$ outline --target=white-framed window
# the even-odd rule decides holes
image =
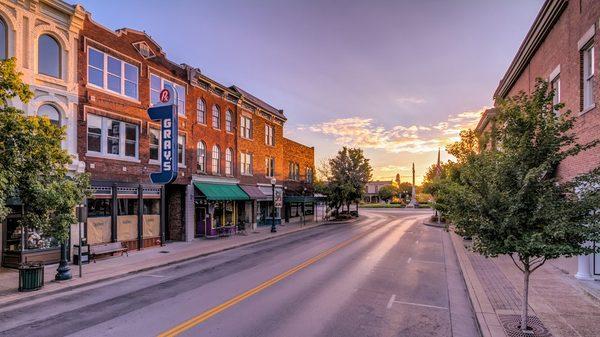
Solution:
[[[181,167],[185,167],[185,155],[186,145],[185,147],[186,141],[186,136],[184,135],[178,135],[178,162]]]
[[[299,164],[294,162],[290,162],[289,167],[289,179],[295,181],[299,181]]]
[[[212,149],[211,158],[211,164],[212,174],[220,174],[220,149],[218,145],[214,145]]]
[[[226,175],[233,175],[233,151],[231,148],[227,148],[225,154],[225,171]]]
[[[245,116],[241,116],[240,125],[241,138],[242,137],[248,139],[252,139],[253,134],[252,129],[252,119],[249,117]]]
[[[555,106],[561,102],[561,96],[560,98],[561,90],[560,75],[556,75],[555,77],[551,79],[550,85],[554,96],[553,97],[553,105]],[[555,112],[558,113],[558,109],[555,109]]]
[[[52,105],[48,104],[43,104],[38,108],[37,115],[41,117],[47,117],[50,121],[53,124],[60,127],[61,125],[60,117],[60,113],[56,107]]]
[[[178,84],[174,83],[154,74],[150,74],[150,90],[151,106],[159,102],[159,95],[161,90],[164,89],[164,85],[167,83],[173,85],[178,95],[177,109],[179,115],[185,115],[185,102],[186,98],[185,94],[185,88]]]
[[[197,122],[201,124],[206,124],[206,104],[204,100],[202,99],[198,99],[197,102]]]
[[[38,73],[57,78],[61,78],[62,68],[62,49],[58,41],[53,37],[47,34],[42,34],[38,39]]]
[[[228,111],[227,109],[225,118],[226,126],[226,131],[228,132],[232,132],[233,127],[232,124],[232,113],[229,109]]]
[[[271,157],[266,157],[265,160],[266,173],[266,177],[268,177],[270,178],[275,176],[275,158]]]
[[[4,60],[8,58],[8,27],[4,20],[0,19],[0,60]]]
[[[252,175],[253,173],[253,157],[252,153],[246,153],[242,152],[241,154],[240,152],[240,170],[241,174],[246,175]]]
[[[274,127],[270,125],[265,125],[265,144],[270,146],[274,146],[275,145],[274,138]]]
[[[106,90],[137,100],[139,96],[138,91],[138,85],[139,71],[138,67],[90,47],[88,50],[88,83],[100,88]]]
[[[94,153],[110,157],[133,158],[138,158],[139,138],[138,125],[128,123],[100,116],[89,114],[87,119],[88,129],[88,137],[87,152]]]
[[[308,183],[312,183],[313,181],[313,172],[312,168],[308,167],[306,169],[306,182]]]
[[[215,104],[212,108],[212,127],[215,129],[221,129],[220,120],[220,110],[219,106]]]
[[[197,170],[200,172],[206,172],[206,146],[204,142],[200,141],[197,145]]]
[[[149,157],[150,161],[153,161],[158,162],[160,159],[160,132],[162,132],[158,129],[153,128],[149,128]]]
[[[582,52],[583,54],[583,104],[582,110],[584,111],[592,107],[594,103],[593,90],[593,80],[595,69],[594,56],[594,45],[589,46],[584,48]]]

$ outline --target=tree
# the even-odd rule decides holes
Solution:
[[[67,151],[62,148],[61,143],[65,137],[65,130],[53,124],[45,117],[27,116],[21,111],[9,106],[8,102],[17,96],[21,101],[26,102],[31,98],[32,94],[20,78],[21,74],[16,72],[14,59],[0,62],[0,72],[3,76],[0,82],[0,157],[4,160],[0,161],[0,207],[4,207],[6,196],[18,197],[24,205],[24,215],[20,222],[20,226],[37,230],[53,237],[62,244],[63,256],[60,267],[66,268],[65,256],[66,252],[64,243],[68,238],[70,225],[76,222],[74,211],[76,205],[83,200],[89,188],[88,175],[69,173],[67,167],[71,162],[71,158]]]
[[[496,117],[494,134],[483,135],[499,147],[476,147],[477,138],[472,131],[461,134],[461,141],[448,148],[459,162],[450,167],[438,192],[439,203],[459,234],[472,236],[474,241],[473,250],[487,257],[508,255],[524,276],[521,321],[521,329],[527,330],[529,276],[549,259],[594,253],[599,249],[585,244],[600,239],[600,188],[600,167],[581,175],[569,182],[561,182],[557,174],[557,166],[566,158],[577,154],[598,144],[598,139],[586,144],[578,144],[571,130],[575,121],[569,110],[557,115],[554,109],[560,109],[563,105],[553,106],[553,95],[544,81],[538,81],[535,91],[530,95],[523,93],[500,102]]]
[[[397,195],[397,189],[390,185],[386,186],[384,186],[379,189],[378,194],[379,198],[387,203],[390,200],[395,196]]]

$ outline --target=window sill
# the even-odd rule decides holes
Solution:
[[[161,161],[155,160],[150,159],[148,163],[150,165],[155,165],[160,166],[161,163],[159,162]]]
[[[592,110],[596,107],[596,104],[595,103],[585,108],[581,111],[579,115],[583,115]]]
[[[104,159],[109,159],[123,161],[136,163],[140,163],[141,161],[140,160],[136,158],[126,157],[116,155],[112,155],[104,154],[93,152],[86,152],[86,157],[90,157]]]
[[[142,103],[138,99],[123,95],[113,91],[104,88],[93,84],[88,82],[86,86],[87,88],[99,91],[106,94],[117,97],[136,104],[140,104]]]
[[[67,81],[66,80],[62,78],[58,78],[50,75],[47,75],[39,72],[35,75],[39,77],[39,80],[46,82],[55,84],[60,85],[66,86],[67,85]]]
[[[241,136],[241,139],[249,141],[253,141],[253,138],[247,138],[243,136]]]

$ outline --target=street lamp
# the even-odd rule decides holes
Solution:
[[[303,225],[304,227],[306,223],[305,219],[306,207],[306,201],[305,196],[307,189],[305,186],[303,189],[303,201],[302,208],[303,213],[302,215],[303,221]]]
[[[276,180],[273,176],[273,178],[271,178],[272,192],[272,221],[271,232],[273,233],[277,232],[276,226],[275,223],[275,188]]]

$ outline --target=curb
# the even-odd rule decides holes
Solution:
[[[450,234],[453,247],[458,258],[462,276],[465,281],[469,295],[470,300],[473,307],[481,335],[484,337],[506,337],[504,330],[477,276],[473,267],[467,257],[465,248],[461,244],[462,239],[452,232]]]
[[[441,224],[435,223],[424,221],[422,224],[426,226],[441,228],[447,229],[449,226],[448,224],[444,223],[439,223]]]
[[[72,285],[42,293],[36,294],[27,293],[30,295],[29,296],[4,302],[0,302],[0,306],[5,307],[41,298],[41,297],[48,296],[81,288],[104,282],[111,281],[120,278],[133,275],[147,271],[181,263],[200,258],[211,255],[230,250],[278,238],[312,228],[328,225],[343,224],[352,223],[357,221],[362,218],[360,217],[346,221],[334,222],[327,222],[319,223],[311,227],[307,227],[273,236],[268,237],[223,248],[218,250],[201,253],[200,254],[176,260],[134,270],[104,278],[92,280],[84,283]],[[69,281],[61,281],[65,283]]]

